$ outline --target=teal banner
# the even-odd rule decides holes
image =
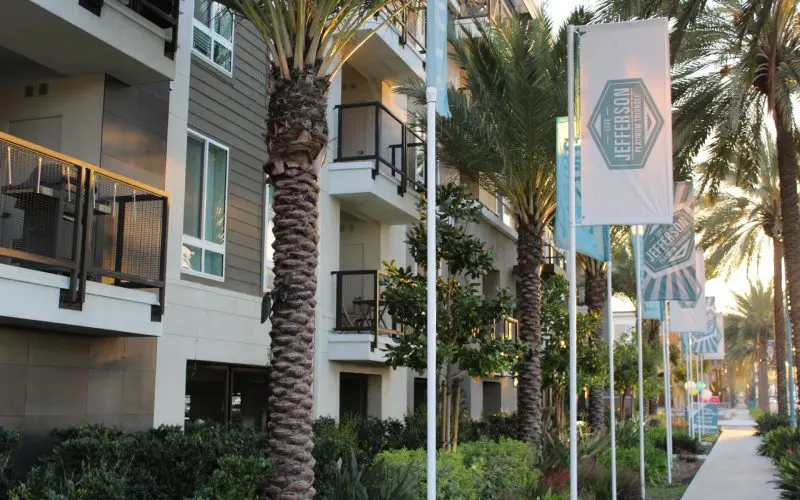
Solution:
[[[426,76],[426,85],[437,89],[436,110],[438,114],[446,117],[450,117],[447,95],[447,57],[448,49],[447,32],[448,0],[430,0],[427,5]]]
[[[556,121],[557,132],[556,139],[556,202],[555,241],[556,246],[563,249],[569,249],[569,215],[568,211],[569,191],[568,151],[567,146],[568,136],[567,117],[558,117]],[[609,233],[608,227],[600,226],[577,226],[576,231],[576,249],[578,253],[600,261],[609,261],[608,251]],[[581,162],[581,147],[576,144],[575,151],[576,185],[576,218],[579,222],[582,217],[580,182]]]
[[[644,301],[643,304],[642,318],[646,320],[652,320],[663,321],[664,317],[664,306],[662,302],[656,301]]]
[[[719,409],[717,404],[702,404],[694,403],[694,412],[692,420],[695,428],[702,428],[703,433],[710,434],[715,434],[718,432],[719,418]]]
[[[699,354],[715,354],[719,352],[722,341],[723,334],[720,322],[717,321],[717,314],[715,308],[715,297],[706,297],[706,331],[693,333],[693,352]]]

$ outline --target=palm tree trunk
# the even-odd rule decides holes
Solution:
[[[800,206],[798,206],[797,179],[797,173],[798,165],[793,134],[791,128],[787,127],[782,118],[775,112],[773,116],[776,128],[777,150],[780,188],[782,241],[784,248],[789,249],[785,254],[786,280],[788,284],[786,291],[790,302],[800,303],[800,246]],[[792,332],[800,332],[800,308],[790,310],[790,320]],[[800,366],[800,335],[794,334],[793,339],[795,350],[795,366]],[[798,388],[800,388],[800,377],[797,377]]]
[[[606,301],[606,281],[605,274],[598,264],[591,259],[585,267],[585,302],[588,310],[592,312],[596,312],[602,315]],[[590,388],[588,405],[589,413],[589,422],[592,429],[598,431],[604,429],[605,425],[605,407],[604,402],[605,390],[603,386],[599,385]],[[599,326],[595,334],[598,338],[602,339],[603,329]]]
[[[773,307],[774,315],[775,345],[777,380],[777,393],[778,412],[783,415],[788,415],[787,388],[786,351],[786,335],[783,304],[782,267],[783,250],[781,241],[777,238],[773,238],[774,259],[773,257],[774,273],[773,283],[774,289]]]
[[[520,334],[522,341],[532,346],[520,364],[517,396],[518,400],[518,422],[520,439],[536,444],[540,442],[542,419],[542,395],[540,315],[541,309],[541,301],[540,278],[543,228],[537,223],[523,221],[521,217],[518,230],[517,253],[521,281],[518,289],[517,306],[520,324]]]
[[[267,141],[269,156],[265,171],[274,187],[274,261],[275,289],[281,294],[273,308],[271,319],[271,372],[268,401],[269,417],[268,454],[276,466],[265,492],[269,499],[308,499],[314,497],[312,422],[316,292],[317,288],[319,171],[327,145],[327,81],[305,74],[293,74],[291,79],[281,78],[276,68],[270,76],[271,97],[268,108]]]
[[[758,375],[758,405],[762,412],[769,412],[768,367],[768,354],[767,345],[769,336],[767,330],[763,329],[759,333],[759,352]]]

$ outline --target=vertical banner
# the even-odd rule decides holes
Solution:
[[[447,95],[447,30],[448,0],[430,0],[427,5],[427,21],[426,83],[426,87],[435,87],[437,91],[436,104],[436,113],[443,116],[450,116]]]
[[[725,340],[724,327],[723,314],[717,311],[715,315],[716,330],[719,337],[719,343],[716,351],[712,353],[707,353],[704,355],[704,359],[709,360],[724,360],[725,356]]]
[[[583,212],[578,225],[650,224],[671,224],[673,212],[671,90],[668,31],[667,18],[649,20],[580,26],[580,113],[583,165],[581,184]]]
[[[643,297],[644,301],[667,300],[675,300],[696,301],[701,291],[701,284],[696,275],[695,262],[695,241],[692,185],[686,182],[677,182],[675,186],[673,217],[670,225],[647,225],[644,234],[643,257]]]
[[[717,313],[715,307],[715,297],[706,297],[705,303],[706,307],[706,326],[704,330],[692,333],[693,345],[693,352],[697,354],[703,354],[705,359],[709,359],[709,355],[717,354],[722,346],[722,332],[720,323],[717,318]]]
[[[663,306],[662,302],[658,301],[645,301],[643,303],[642,318],[646,320],[653,320],[664,321]]]
[[[704,253],[702,249],[695,250],[695,273],[700,286],[700,291],[695,300],[674,300],[670,302],[670,329],[674,332],[684,332],[684,333],[705,331],[707,325],[705,293],[704,291],[705,280]]]
[[[567,249],[569,245],[568,238],[569,234],[568,213],[569,180],[568,169],[568,151],[567,147],[568,135],[568,122],[567,117],[557,117],[556,122],[556,195],[555,242],[556,246],[563,249]],[[600,261],[608,261],[609,257],[607,252],[609,237],[609,227],[595,226],[576,227],[576,252]],[[581,166],[581,147],[576,143],[575,150],[575,165],[576,187],[575,199],[577,220],[581,218],[581,194],[580,190]]]

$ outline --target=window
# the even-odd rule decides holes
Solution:
[[[272,245],[274,241],[273,226],[274,212],[272,208],[273,192],[273,185],[266,185],[264,197],[264,252],[263,289],[264,292],[271,290],[274,276],[273,273],[274,262],[273,258],[274,252]]]
[[[228,148],[191,132],[187,139],[187,156],[185,180],[184,224],[182,258],[182,267],[185,272],[199,274],[221,280],[224,276],[228,163]]]
[[[194,8],[193,35],[193,48],[195,52],[230,75],[233,67],[233,50],[234,20],[232,12],[215,1],[209,0],[196,0]]]
[[[267,422],[268,372],[267,368],[238,366],[189,360],[187,364],[185,395],[185,421],[190,422],[199,421],[241,425],[259,431],[265,431]]]

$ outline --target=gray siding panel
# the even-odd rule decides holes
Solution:
[[[219,282],[183,275],[188,279],[246,294],[259,295],[262,289],[264,208],[263,167],[266,157],[266,148],[264,140],[264,127],[266,115],[266,79],[267,71],[266,56],[259,37],[248,21],[236,23],[233,77],[228,76],[200,57],[193,54],[190,81],[189,128],[227,145],[230,149],[228,188],[226,256],[225,263],[225,282]]]

